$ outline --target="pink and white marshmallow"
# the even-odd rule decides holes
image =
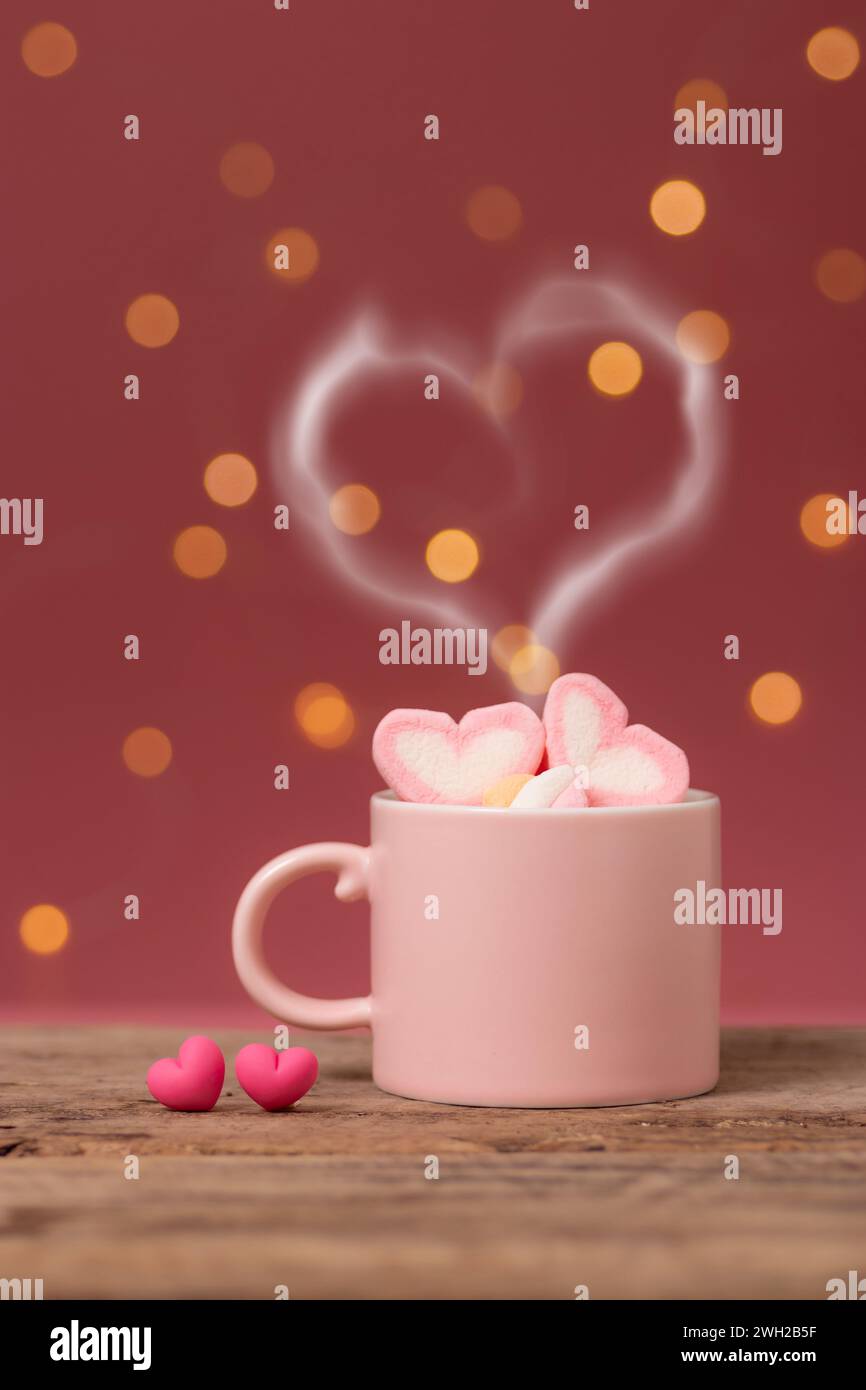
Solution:
[[[553,808],[557,809],[570,808],[584,808],[590,805],[588,794],[582,777],[573,777],[569,785],[557,798],[553,803]]]
[[[628,711],[620,699],[603,683],[589,674],[573,673],[559,677],[550,687],[543,713],[548,758],[552,768],[562,764],[587,768],[586,793],[591,806],[635,806],[681,802],[689,785],[689,765],[681,749],[644,725],[628,725]],[[582,804],[571,800],[557,800],[554,805]]]
[[[544,727],[536,714],[527,706],[515,701],[469,711],[458,724],[446,713],[415,709],[396,709],[385,715],[375,730],[372,747],[374,763],[387,784],[403,800],[436,804],[482,805],[483,792],[504,777],[517,773],[535,774],[544,753]]]
[[[511,802],[510,809],[523,810],[548,808],[555,804],[560,796],[564,795],[575,781],[575,770],[567,764],[549,768],[526,782]],[[587,804],[585,799],[582,804]]]

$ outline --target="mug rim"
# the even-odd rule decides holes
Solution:
[[[713,805],[720,806],[720,797],[716,794],[702,789],[689,787],[682,802],[646,805],[527,808],[499,807],[445,803],[412,802],[400,800],[391,789],[381,789],[371,795],[371,808],[389,806],[400,814],[428,815],[458,814],[464,816],[489,817],[491,813],[507,811],[509,820],[529,818],[536,821],[542,811],[546,816],[551,813],[558,817],[581,816],[656,817],[663,814],[672,815],[694,814],[693,808]]]

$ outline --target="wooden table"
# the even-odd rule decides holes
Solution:
[[[665,1104],[577,1111],[509,1111],[430,1105],[386,1096],[371,1085],[367,1038],[318,1036],[310,1042],[321,1058],[321,1080],[294,1112],[268,1116],[251,1103],[234,1082],[231,1059],[250,1034],[214,1032],[229,1060],[225,1092],[216,1110],[206,1115],[171,1114],[151,1100],[143,1084],[148,1062],[177,1050],[180,1030],[13,1027],[0,1032],[0,1277],[42,1277],[49,1297],[273,1298],[279,1284],[294,1298],[573,1298],[576,1285],[588,1285],[591,1298],[824,1298],[828,1278],[866,1271],[866,1030],[732,1030],[724,1035],[722,1081],[711,1096]],[[739,1158],[739,1180],[724,1178],[729,1154]],[[139,1158],[139,1179],[123,1176],[128,1155]],[[439,1159],[439,1179],[425,1178],[428,1155]]]

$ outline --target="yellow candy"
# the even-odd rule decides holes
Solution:
[[[505,776],[483,792],[482,804],[487,807],[505,808],[509,806],[523,786],[533,778],[528,774],[519,773]]]

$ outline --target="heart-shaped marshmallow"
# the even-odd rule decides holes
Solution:
[[[634,806],[672,803],[682,801],[689,784],[689,765],[685,754],[676,746],[646,726],[636,724],[627,727],[614,742],[600,748],[590,764],[588,792],[590,804],[597,806]]]
[[[596,677],[581,673],[572,673],[561,676],[551,684],[545,703],[543,714],[548,758],[552,768],[564,764],[574,767],[588,767],[600,745],[614,740],[628,725],[628,710],[618,696]]]
[[[559,677],[550,688],[543,714],[550,763],[565,762],[584,769],[588,804],[595,806],[635,806],[681,802],[689,784],[689,767],[685,754],[675,745],[644,725],[627,725],[628,711],[620,699],[597,678],[577,672]],[[559,800],[556,805],[587,803]]]
[[[485,789],[512,773],[535,774],[544,752],[544,727],[533,711],[517,701],[469,711],[458,724],[446,713],[414,709],[396,709],[381,719],[373,738],[373,759],[383,778],[401,799],[415,802],[481,805]]]
[[[216,1043],[204,1036],[192,1036],[183,1042],[176,1058],[164,1058],[152,1064],[147,1073],[146,1083],[152,1097],[168,1108],[180,1111],[210,1111],[220,1096],[225,1074],[224,1056]]]
[[[305,1095],[316,1081],[318,1074],[318,1062],[315,1054],[307,1048],[297,1047],[277,1050],[262,1044],[252,1043],[242,1048],[235,1058],[235,1069],[238,1081],[243,1089],[255,1102],[268,1111],[286,1110]]]

